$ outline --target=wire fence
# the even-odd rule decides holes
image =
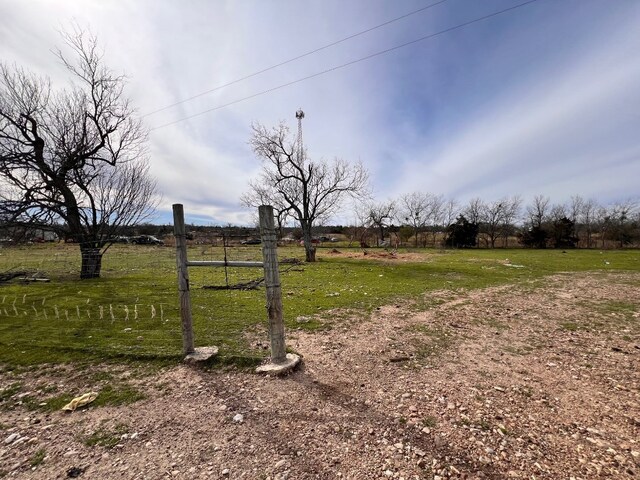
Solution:
[[[5,247],[0,248],[0,350],[0,360],[20,357],[40,359],[48,351],[81,352],[103,356],[173,357],[181,354],[181,331],[178,304],[175,249],[173,245],[147,245],[113,244],[102,257],[99,278],[80,280],[83,262],[80,245],[59,242]],[[260,324],[264,319],[264,292],[246,290],[224,291],[226,287],[251,282],[262,277],[262,269],[218,268],[202,268],[190,270],[196,339],[199,344],[226,344],[230,352],[241,353],[246,343],[243,332],[250,325]],[[260,246],[228,246],[216,240],[209,243],[191,244],[188,250],[189,260],[261,260]],[[220,292],[202,287],[222,287]]]

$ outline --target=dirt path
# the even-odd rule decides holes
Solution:
[[[148,378],[130,380],[146,390],[147,398],[128,406],[93,408],[71,414],[38,414],[19,407],[0,410],[0,470],[9,478],[135,478],[357,479],[527,478],[546,479],[638,478],[640,471],[640,274],[586,275],[565,274],[535,284],[470,291],[431,293],[419,304],[389,305],[363,318],[354,318],[322,333],[290,332],[289,345],[304,355],[304,368],[285,378],[267,378],[244,372],[206,371],[179,366]],[[88,435],[100,432],[116,446],[87,446]],[[5,373],[0,378],[2,388],[17,379]],[[47,453],[43,461],[33,462],[40,448]]]

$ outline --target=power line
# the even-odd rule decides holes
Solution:
[[[277,86],[206,110],[182,118],[150,129],[152,131],[182,122],[183,121],[234,105],[253,98],[264,95],[313,78],[359,63],[417,43],[482,21],[536,2],[539,0],[529,0],[513,6],[448,28],[389,48],[351,61]]]
[[[449,0],[439,0],[439,1],[400,16],[346,37],[297,56],[266,68],[229,82],[176,102],[143,115],[142,118],[146,117],[192,100],[213,92],[235,84],[279,67],[321,51],[339,44],[400,20],[416,14],[448,1]]]

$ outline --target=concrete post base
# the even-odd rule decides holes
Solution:
[[[299,356],[295,354],[287,353],[284,361],[279,363],[270,363],[263,365],[259,366],[256,370],[257,373],[265,373],[269,375],[281,375],[287,373],[291,371],[299,364],[301,360]]]
[[[195,364],[207,361],[214,356],[218,355],[218,347],[213,346],[209,347],[200,347],[196,348],[194,352],[184,357],[184,362],[188,364]]]

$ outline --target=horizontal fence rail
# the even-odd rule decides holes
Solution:
[[[257,268],[261,268],[265,265],[263,262],[253,261],[226,261],[187,261],[186,265],[189,267],[226,267],[224,266],[233,267]]]

